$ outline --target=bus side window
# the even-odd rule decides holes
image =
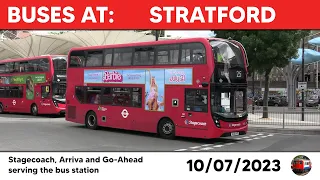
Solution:
[[[140,88],[132,88],[132,99],[133,107],[142,107],[142,89]]]
[[[89,51],[86,59],[86,67],[95,67],[102,66],[103,60],[103,52],[102,50],[98,50],[96,51]]]
[[[5,64],[0,64],[0,73],[5,73],[5,68],[6,70]]]
[[[135,51],[134,56],[133,65],[153,65],[155,57],[155,48],[153,47],[144,47],[142,48],[136,48]]]
[[[206,62],[205,58],[206,58],[205,54],[206,54],[204,45],[201,43],[189,43],[185,44],[182,44],[182,47],[181,64],[205,64]]]
[[[156,64],[162,64],[160,65],[169,64],[178,64],[179,58],[179,45],[162,45],[157,47],[157,59]]]
[[[83,87],[75,87],[75,95],[78,101],[83,104],[84,103],[85,103],[84,99],[85,101],[85,88]]]
[[[88,97],[87,102],[89,104],[101,104],[101,89],[103,88],[99,87],[87,87],[87,99]]]
[[[73,51],[70,53],[69,62],[69,67],[83,67],[85,64],[85,52],[83,51]]]
[[[102,94],[101,100],[101,104],[104,105],[112,105],[113,101],[113,97],[112,95],[111,88],[107,87],[105,87]]]
[[[132,48],[116,48],[118,49],[114,49],[114,51],[113,58],[114,56],[113,62],[113,66],[126,66],[131,65],[133,55],[133,51]]]

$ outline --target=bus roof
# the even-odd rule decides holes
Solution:
[[[120,44],[104,45],[97,46],[81,47],[75,47],[70,49],[70,51],[83,50],[97,49],[108,48],[113,48],[126,47],[143,46],[150,45],[148,46],[157,45],[173,44],[180,43],[197,42],[201,42],[205,43],[209,41],[207,40],[212,40],[217,39],[219,38],[187,38],[183,39],[175,39],[155,41],[136,42],[132,43],[124,43]]]
[[[20,58],[12,59],[0,60],[0,64],[5,63],[11,62],[22,61],[26,61],[36,59],[42,58],[46,58],[61,57],[65,57],[68,55],[43,55],[41,56],[36,56],[32,57]]]

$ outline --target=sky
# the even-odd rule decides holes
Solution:
[[[167,35],[171,35],[173,37],[208,37],[212,36],[212,32],[209,30],[184,30],[186,31],[178,30],[166,30],[165,33]],[[38,34],[45,34],[49,32],[50,31],[33,31],[36,32]],[[54,32],[56,31],[51,31]],[[59,32],[58,30],[57,32]]]

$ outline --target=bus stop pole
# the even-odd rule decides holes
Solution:
[[[157,30],[155,31],[156,41],[158,41],[159,37],[159,30]]]

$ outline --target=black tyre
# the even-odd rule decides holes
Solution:
[[[167,139],[174,139],[175,137],[175,126],[173,122],[169,119],[165,118],[167,119],[163,119],[159,122],[158,127],[158,132],[160,136],[161,137]]]
[[[4,109],[2,103],[0,103],[0,114],[3,114],[4,113]]]
[[[37,116],[38,114],[38,108],[36,104],[32,104],[31,107],[31,113],[33,116]]]
[[[95,130],[98,129],[98,120],[95,112],[91,111],[87,113],[85,121],[85,124],[87,128]]]

